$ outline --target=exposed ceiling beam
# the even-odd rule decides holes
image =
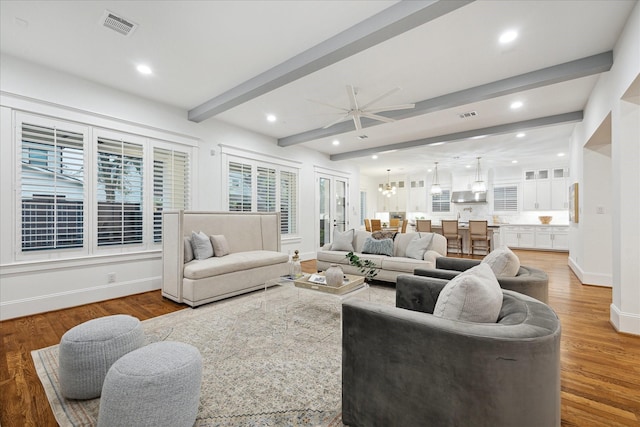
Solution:
[[[561,82],[609,71],[613,63],[613,51],[603,53],[587,57],[497,81],[433,98],[417,102],[414,109],[383,112],[377,114],[397,120],[417,116],[510,94],[545,86]],[[329,128],[320,128],[278,139],[278,145],[284,147],[315,140],[340,134],[354,130],[353,123],[348,121],[337,124]],[[381,124],[378,120],[362,120],[362,127],[364,128]]]
[[[451,142],[470,138],[478,136],[486,136],[497,135],[563,123],[580,122],[583,118],[583,111],[572,112],[517,122],[477,129],[436,136],[422,139],[408,141],[382,146],[330,155],[330,160],[336,161],[345,160],[367,156],[380,153],[385,151],[410,149],[442,142]]]
[[[188,114],[188,119],[195,122],[200,122],[319,70],[414,28],[424,24],[470,3],[476,0],[432,0],[428,1],[401,1],[369,18],[270,69],[190,110]]]

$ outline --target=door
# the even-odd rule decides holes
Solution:
[[[348,179],[341,177],[327,174],[317,173],[316,179],[317,185],[317,196],[318,204],[317,208],[318,222],[318,246],[321,247],[331,242],[334,230],[345,231],[348,225],[347,211],[348,203]]]

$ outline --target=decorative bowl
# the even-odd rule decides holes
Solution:
[[[542,224],[549,224],[551,221],[553,217],[551,216],[539,216],[539,219]]]

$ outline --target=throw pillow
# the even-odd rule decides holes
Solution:
[[[519,271],[520,265],[519,258],[506,246],[495,250],[486,255],[481,262],[490,266],[496,276],[500,276],[515,277]]]
[[[408,244],[405,252],[407,257],[420,260],[424,260],[424,255],[427,249],[431,243],[433,239],[433,234],[429,234],[423,237],[417,236],[412,239]]]
[[[333,238],[333,242],[331,246],[332,251],[354,251],[353,245],[354,229],[353,229],[342,232],[338,231],[339,230],[334,230]]]
[[[229,254],[230,250],[228,242],[224,235],[211,235],[210,238],[213,248],[214,252],[214,256],[218,257],[222,257]]]
[[[455,320],[486,323],[496,323],[502,306],[503,296],[500,286],[491,268],[486,264],[482,263],[460,274],[448,282],[442,290],[438,298],[433,312],[434,316]]]
[[[369,237],[365,240],[362,251],[363,254],[376,254],[380,255],[393,256],[393,240],[389,238],[385,239],[376,239]]]
[[[195,259],[192,245],[191,239],[190,237],[184,237],[184,263],[187,263]]]
[[[371,237],[378,240],[388,238],[395,239],[395,234],[396,236],[397,232],[391,231],[376,231],[372,232]]]
[[[213,248],[210,239],[202,231],[198,233],[194,232],[193,231],[191,239],[194,255],[195,258],[199,260],[205,259],[214,256]]]

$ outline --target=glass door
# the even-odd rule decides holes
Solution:
[[[334,230],[345,231],[348,225],[347,211],[348,201],[348,181],[346,178],[324,174],[317,173],[317,194],[318,206],[317,211],[319,228],[318,229],[318,236],[319,248],[331,242]]]

